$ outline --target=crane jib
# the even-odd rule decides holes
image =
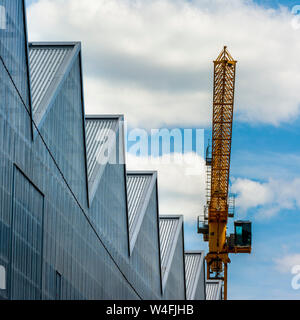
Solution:
[[[229,198],[229,185],[230,167],[231,149],[232,129],[234,102],[235,78],[237,61],[234,60],[225,47],[214,62],[214,83],[213,98],[212,139],[211,146],[208,144],[206,156],[207,187],[206,189],[207,197],[202,224],[202,226],[198,217],[198,233],[202,233],[205,241],[209,241],[209,251],[206,256],[207,270],[207,278],[221,280],[224,284],[224,299],[227,300],[227,264],[230,263],[229,253],[251,253],[251,241],[252,237],[250,221],[235,221],[234,226],[235,233],[227,236],[227,227],[228,219],[234,216],[235,199],[231,195]]]

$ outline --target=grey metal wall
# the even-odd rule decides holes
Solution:
[[[120,165],[114,165],[108,163],[105,168],[97,191],[96,192],[90,208],[89,215],[95,226],[98,232],[100,232],[110,241],[110,245],[114,247],[123,257],[128,258],[129,251],[128,242],[127,224],[126,205],[125,172],[124,166]]]
[[[55,80],[55,77],[57,77],[57,73],[67,58],[74,46],[59,47],[53,46],[44,46],[30,45],[29,48],[30,73],[31,79],[32,110],[34,115],[39,111],[40,114],[39,106],[40,108],[44,97],[51,86]],[[39,117],[35,118],[37,122]]]
[[[204,255],[204,251],[189,251],[185,253],[185,261],[186,283],[186,292],[188,300],[205,300],[205,272]]]
[[[10,291],[11,297],[18,299],[29,299],[33,300],[41,298],[41,294],[43,243],[43,230],[44,208],[44,196],[17,167],[14,167],[14,171],[12,203],[12,215],[11,220],[12,230],[11,245],[10,276]]]
[[[145,203],[147,194],[151,191],[149,190],[150,186],[150,183],[154,176],[150,174],[149,175],[141,174],[130,174],[129,175],[127,171],[127,189],[128,209],[129,233],[130,241],[133,241],[135,237],[138,230],[140,220],[144,214],[143,210],[143,206]]]
[[[222,281],[220,280],[207,280],[206,283],[206,300],[222,300]]]
[[[201,270],[197,287],[195,294],[194,300],[206,300],[206,285],[205,278],[206,280],[205,273],[205,264],[201,269]]]
[[[83,125],[84,119],[82,104],[81,89],[80,66],[79,55],[70,70],[56,98],[48,108],[45,118],[40,129],[42,135],[46,143],[57,162],[59,167],[79,202],[85,209],[87,206],[87,196],[85,162],[84,133],[84,129]]]
[[[27,40],[25,31],[24,14],[24,1],[22,0],[17,1],[13,0],[1,0],[0,5],[4,8],[6,19],[5,28],[0,28],[0,55],[3,60],[13,79],[25,102],[28,103],[28,68],[26,59],[27,51]]]
[[[141,227],[130,258],[131,265],[137,272],[149,288],[149,294],[148,299],[160,299],[161,295],[160,263],[159,238],[158,219],[156,191],[156,184],[151,192],[151,197],[146,211],[143,220]],[[136,283],[137,287],[139,287],[139,283]]]
[[[186,292],[184,277],[185,277],[184,254],[183,255],[184,250],[183,245],[183,236],[182,232],[183,228],[182,226],[179,236],[177,240],[176,247],[174,255],[169,273],[164,292],[163,299],[168,300],[182,300],[186,299],[185,291]]]
[[[0,290],[0,298],[25,299],[144,299],[161,298],[160,264],[157,213],[157,193],[154,187],[131,257],[129,247],[128,216],[126,172],[125,165],[106,163],[89,208],[86,164],[84,113],[82,87],[80,50],[74,57],[57,95],[48,107],[43,119],[39,124],[40,136],[36,129],[32,140],[28,78],[28,63],[23,2],[16,0],[4,1],[10,26],[10,36],[6,39],[1,29],[0,34],[1,43],[0,53],[4,60],[0,64],[0,265],[5,267],[7,272],[7,290]],[[181,229],[163,298],[168,299],[184,299],[185,295],[183,246]],[[119,143],[119,131],[116,143]]]
[[[6,15],[6,29],[0,29],[0,54],[1,58],[0,65],[0,263],[5,269],[6,283],[10,283],[10,274],[9,270],[11,257],[11,247],[12,211],[13,176],[14,168],[13,164],[15,152],[18,148],[17,139],[17,135],[22,135],[23,139],[22,144],[28,144],[31,138],[30,119],[27,112],[29,108],[28,80],[27,76],[26,53],[26,46],[25,27],[23,17],[23,1],[15,1],[5,0],[0,4],[5,7]],[[0,290],[0,298],[9,298],[8,290]],[[16,88],[19,90],[21,97],[27,104],[27,111],[23,106],[20,98],[17,93]],[[15,83],[15,88],[7,71],[8,70]]]

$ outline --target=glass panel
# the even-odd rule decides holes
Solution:
[[[243,231],[242,226],[237,226],[236,229],[236,235],[241,236],[242,236]]]
[[[243,223],[240,223],[235,225],[235,244],[238,246],[250,246],[251,244],[251,223],[247,222]]]

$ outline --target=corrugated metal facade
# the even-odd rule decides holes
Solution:
[[[23,99],[28,106],[29,102],[29,91],[28,78],[29,70],[26,59],[27,40],[25,32],[25,24],[23,19],[24,5],[24,0],[15,1],[7,0],[2,0],[0,3],[2,7],[2,15],[6,15],[5,23],[0,30],[0,55],[11,75]]]
[[[118,118],[108,119],[110,118],[101,118],[93,119],[86,117],[86,141],[87,163],[88,175],[89,183],[92,184],[96,179],[97,169],[102,165],[106,165],[108,159],[104,154],[109,146],[110,139],[113,139],[116,132],[118,122]]]
[[[84,133],[84,118],[82,102],[80,58],[77,56],[70,68],[53,102],[48,108],[46,118],[40,130],[43,137],[65,178],[71,188],[77,199],[83,207],[87,206],[87,192],[85,162]]]
[[[134,174],[127,174],[127,185],[128,205],[129,227],[129,234],[130,238],[132,238],[134,230],[137,225],[138,219],[140,214],[142,214],[142,207],[145,201],[149,185],[152,178],[152,175]]]
[[[185,267],[184,258],[183,228],[183,221],[181,216],[160,216],[160,235],[161,257],[162,281],[163,295],[164,299],[186,299]]]
[[[11,275],[11,295],[16,299],[31,299],[29,300],[41,299],[42,295],[41,289],[42,273],[43,230],[44,208],[44,196],[23,174],[19,169],[15,167],[14,172],[13,206],[12,215],[12,238]],[[19,258],[23,256],[23,260]]]
[[[160,253],[159,232],[158,225],[159,221],[158,210],[157,188],[156,183],[156,177],[153,177],[155,184],[150,183],[148,191],[149,197],[147,203],[145,212],[142,218],[141,224],[137,233],[137,237],[133,245],[130,260],[132,266],[155,295],[161,300],[161,289]],[[139,287],[139,283],[135,284]]]
[[[44,110],[43,121],[39,122],[39,131],[32,131],[31,122],[30,89],[28,85],[28,62],[22,0],[3,1],[10,18],[10,32],[17,32],[14,41],[5,39],[0,30],[1,46],[0,52],[4,63],[0,62],[0,267],[5,269],[7,288],[0,291],[0,298],[13,299],[185,299],[185,273],[182,217],[163,217],[159,220],[156,177],[156,173],[127,173],[124,163],[101,163],[105,141],[109,140],[109,147],[116,148],[117,160],[124,149],[124,138],[119,125],[122,118],[118,116],[88,117],[84,115],[80,45],[76,44],[66,53],[67,44],[36,44],[31,47],[32,82],[34,109],[37,114],[42,102]],[[46,104],[45,96],[50,96]],[[33,50],[46,50],[37,52]]]
[[[189,254],[185,253],[185,258],[186,278],[187,299],[192,299],[193,297],[194,285],[196,284],[197,280],[197,274],[199,270],[202,266],[200,265],[201,259],[201,255],[191,254]]]
[[[175,243],[175,248],[173,258],[170,262],[170,266],[168,267],[166,272],[163,278],[163,299],[168,300],[186,300],[186,291],[185,272],[184,253],[183,230],[183,225]]]
[[[222,282],[219,280],[207,280],[206,283],[206,300],[221,300],[222,298]]]
[[[73,48],[72,46],[34,46],[30,45],[29,48],[30,65],[31,83],[32,104],[33,114],[36,112],[44,96],[54,80],[59,70],[66,58]]]
[[[160,217],[160,235],[161,255],[162,273],[163,277],[166,271],[167,267],[167,266],[170,260],[172,260],[172,254],[174,254],[174,244],[177,239],[176,238],[176,232],[180,226],[180,219],[178,218],[172,218]]]
[[[205,299],[205,275],[204,268],[205,270],[204,259],[204,252],[185,252],[185,260],[186,282],[186,292],[188,300],[198,300]]]

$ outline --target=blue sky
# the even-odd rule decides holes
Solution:
[[[256,3],[262,6],[273,8],[278,8],[278,6],[282,5],[287,7],[291,7],[299,4],[299,1],[295,0],[255,0]]]
[[[76,10],[65,20],[58,15],[59,7],[54,0],[52,6],[47,7],[48,17],[39,20],[39,13],[46,9],[43,5],[29,6],[33,1],[27,0],[29,19],[29,40],[82,40],[85,78],[86,110],[91,113],[123,113],[131,128],[140,127],[149,130],[153,128],[204,128],[206,141],[210,136],[212,81],[212,62],[226,42],[232,55],[238,60],[236,92],[237,96],[233,130],[231,172],[232,186],[236,189],[239,200],[235,219],[253,220],[253,254],[231,255],[231,263],[229,267],[229,299],[300,299],[300,290],[293,290],[291,268],[293,264],[300,264],[300,206],[297,200],[300,175],[300,111],[300,102],[298,77],[300,73],[298,59],[300,52],[299,42],[300,30],[293,30],[288,23],[292,17],[281,11],[280,6],[285,6],[288,13],[299,1],[256,0],[257,7],[250,0],[247,5],[238,0],[227,10],[218,5],[218,0],[213,1],[204,8],[197,4],[186,7],[185,13],[167,0],[164,7],[141,5],[143,12],[125,6],[120,6],[114,1],[109,9],[110,17],[106,14],[96,28],[88,23],[91,13],[99,12],[98,3],[94,2],[95,10],[84,12],[76,18]],[[198,199],[197,189],[200,185],[197,177],[189,181],[195,188],[186,198],[179,198],[178,191],[169,186],[163,172],[158,175],[160,190],[160,203],[163,209],[170,207],[179,200],[192,210],[198,206],[189,207],[190,203]],[[195,220],[190,220],[185,225],[186,249],[207,249],[200,235],[196,234]],[[159,30],[155,30],[155,18],[160,24],[164,10],[171,13]],[[222,17],[228,25],[220,32],[217,17]],[[177,25],[177,21],[187,12],[190,25],[184,19]],[[183,168],[177,167],[173,172],[179,174]],[[275,10],[275,14],[269,13],[270,8]],[[178,197],[170,201],[172,194]],[[123,42],[129,33],[127,43]],[[140,112],[144,105],[148,106]]]

